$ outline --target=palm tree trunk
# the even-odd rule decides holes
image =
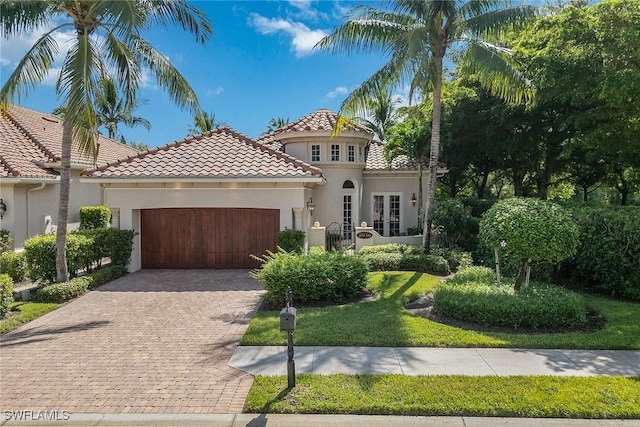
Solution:
[[[434,213],[435,197],[437,181],[437,173],[439,153],[440,138],[441,106],[442,77],[443,73],[443,55],[434,55],[434,59],[436,71],[434,78],[433,108],[431,141],[429,165],[429,178],[427,190],[426,212],[424,221],[423,240],[423,251],[428,254],[430,252],[431,240],[431,232]]]
[[[65,120],[63,126],[60,178],[60,186],[58,210],[56,238],[56,278],[57,282],[66,282],[69,278],[66,255],[66,241],[68,217],[70,190],[70,163],[72,143],[72,134],[73,126],[71,120]]]
[[[423,167],[422,162],[423,164],[423,159],[419,157],[417,166],[418,168],[418,193],[419,191],[418,200],[417,225],[418,228],[420,228],[420,209],[422,205],[423,201]]]

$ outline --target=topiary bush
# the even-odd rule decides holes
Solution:
[[[576,253],[578,240],[578,227],[568,211],[556,204],[535,199],[513,198],[498,202],[486,212],[480,223],[480,229],[479,238],[482,245],[491,252],[496,248],[503,253],[518,260],[521,268],[515,283],[516,290],[520,289],[525,277],[525,272],[530,265],[536,263],[556,263],[570,257]]]
[[[105,205],[101,205],[99,206],[84,206],[79,209],[80,225],[80,230],[107,228],[110,226],[111,216],[111,212],[109,207]]]
[[[517,292],[512,286],[505,285],[499,286],[476,281],[463,284],[447,283],[438,285],[434,291],[434,309],[440,314],[456,319],[480,324],[486,326],[496,326],[517,329],[573,329],[582,328],[587,325],[586,307],[581,297],[577,294],[553,285],[535,283]]]
[[[8,274],[0,274],[0,319],[4,318],[6,314],[10,312],[11,306],[14,302],[13,293],[14,293],[13,282]]]
[[[593,291],[617,297],[621,297],[640,301],[640,206],[617,206],[596,208],[586,207],[574,211],[574,217],[579,225],[580,233],[577,255],[563,265],[576,284]]]
[[[367,267],[359,257],[346,255],[340,252],[302,255],[282,251],[276,253],[268,252],[262,257],[256,258],[263,262],[262,269],[252,272],[252,276],[264,283],[266,291],[265,300],[276,305],[285,305],[285,293],[288,286],[292,289],[294,303],[303,303],[320,301],[340,303],[363,293],[367,283]]]
[[[281,248],[286,251],[301,254],[304,250],[305,232],[298,230],[292,230],[286,229],[279,232],[277,236],[277,247]]]
[[[6,252],[8,251],[12,251],[13,239],[9,231],[5,229],[0,229],[0,253]]]
[[[14,283],[22,282],[27,276],[27,265],[24,252],[17,253],[10,251],[6,252],[0,253],[0,273],[8,274],[12,279]]]

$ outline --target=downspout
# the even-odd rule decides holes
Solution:
[[[30,208],[29,210],[30,193],[33,192],[41,190],[46,186],[46,183],[41,183],[39,186],[31,188],[27,190],[26,203],[26,214],[27,234],[27,238],[31,237],[29,216]]]

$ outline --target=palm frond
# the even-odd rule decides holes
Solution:
[[[18,1],[8,1],[4,0],[0,2],[0,13],[2,24],[1,29],[3,38],[9,38],[15,35],[28,32],[36,28],[42,27],[51,19],[51,2],[44,0]]]
[[[114,66],[110,67],[110,72],[114,74],[115,79],[119,84],[122,92],[127,97],[127,102],[131,102],[131,98],[137,93],[140,83],[141,75],[139,67],[136,62],[136,55],[129,44],[120,40],[115,33],[107,32],[104,42],[105,46],[103,50],[106,62],[107,61]]]
[[[474,37],[484,38],[491,37],[498,37],[506,31],[521,28],[533,20],[538,14],[539,8],[533,5],[519,5],[513,7],[491,10],[484,13],[468,17],[464,22],[464,30],[470,35]]]
[[[46,33],[39,38],[19,62],[14,70],[9,77],[0,91],[0,100],[5,101],[12,100],[15,96],[19,99],[21,95],[25,95],[46,77],[51,67],[54,58],[58,51],[58,47],[56,42],[51,35],[57,28]]]
[[[150,0],[149,20],[164,26],[175,25],[194,35],[196,41],[203,44],[209,39],[212,34],[212,27],[209,19],[205,13],[194,6],[189,4],[184,0]]]
[[[155,74],[157,83],[161,87],[167,90],[171,100],[177,104],[180,108],[188,110],[195,116],[200,110],[198,99],[194,91],[187,81],[165,56],[159,52],[145,40],[138,36],[132,36],[132,42],[140,54],[140,60]]]

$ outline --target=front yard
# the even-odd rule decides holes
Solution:
[[[404,307],[406,303],[431,291],[440,279],[429,274],[409,272],[378,272],[370,274],[370,287],[378,296],[376,300],[338,306],[298,308],[295,344],[309,346],[390,346],[479,347],[585,349],[619,349],[640,350],[640,304],[620,301],[583,294],[587,304],[606,318],[605,326],[599,330],[556,333],[521,333],[485,332],[446,325],[412,314]],[[287,336],[279,331],[279,311],[260,311],[253,319],[242,340],[241,345],[285,345]]]

